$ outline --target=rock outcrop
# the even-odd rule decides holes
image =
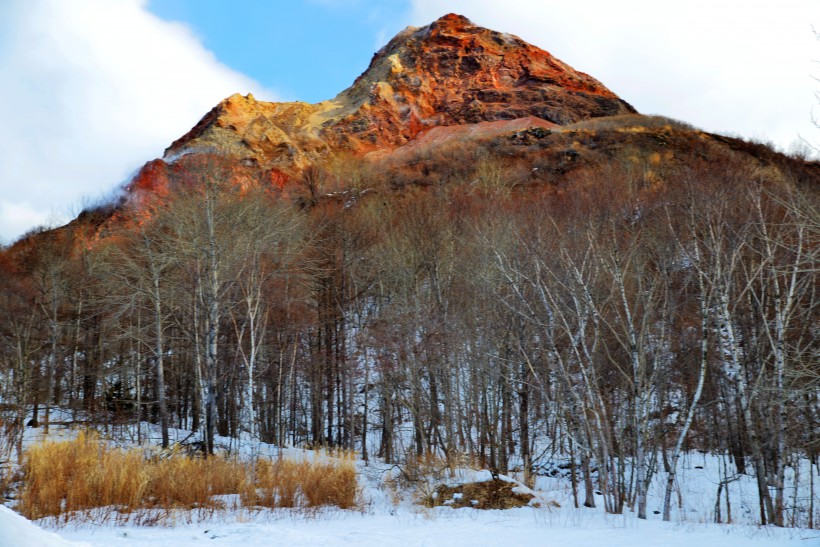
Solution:
[[[375,54],[368,69],[347,89],[331,100],[313,104],[299,102],[275,103],[258,101],[251,95],[232,95],[217,105],[190,131],[166,149],[165,158],[168,162],[189,153],[218,153],[264,169],[287,169],[304,167],[317,157],[330,151],[361,153],[390,150],[404,145],[435,127],[535,118],[560,125],[595,117],[632,113],[634,109],[595,79],[561,62],[548,53],[513,36],[476,26],[463,16],[449,14],[422,28],[408,27]]]

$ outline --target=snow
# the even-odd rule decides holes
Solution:
[[[627,508],[622,515],[605,514],[601,497],[597,508],[574,508],[569,478],[556,466],[554,476],[540,475],[533,490],[516,483],[515,491],[532,493],[540,503],[506,511],[443,507],[426,508],[414,503],[412,493],[391,491],[384,480],[399,473],[397,467],[376,462],[358,462],[362,492],[362,506],[356,510],[323,509],[317,511],[280,509],[276,510],[225,509],[202,521],[193,514],[181,511],[159,526],[97,524],[82,522],[55,529],[49,519],[33,523],[0,505],[0,547],[132,546],[137,547],[239,546],[246,547],[278,545],[367,546],[496,546],[565,545],[599,547],[607,546],[724,547],[820,547],[820,530],[755,526],[757,497],[753,476],[743,475],[729,483],[733,524],[713,524],[717,483],[726,478],[721,457],[692,451],[681,459],[671,523],[660,520],[665,473],[656,473],[649,490],[649,520],[640,520]],[[288,458],[314,458],[316,454],[293,448],[283,449],[245,439],[240,442],[219,438],[218,442],[248,457],[276,457],[282,452]],[[418,486],[418,493],[432,492],[436,484],[454,485],[492,479],[490,471],[461,468],[453,476],[437,477],[432,484]],[[795,500],[807,502],[806,478],[810,469],[806,460],[801,467],[799,480],[787,475],[787,481],[800,487],[791,491]],[[72,438],[76,432],[53,426],[48,438]],[[155,426],[143,424],[144,432],[155,441],[159,437]],[[26,431],[26,445],[42,437],[37,430]],[[172,437],[182,439],[190,433],[172,429]],[[502,480],[516,482],[514,477],[498,476]],[[726,519],[726,505],[722,507],[722,519]]]
[[[577,510],[555,510],[524,508],[502,511],[441,508],[426,512],[398,511],[392,513],[365,514],[354,512],[332,512],[313,517],[293,516],[271,520],[262,516],[250,521],[241,516],[219,522],[163,528],[109,527],[61,530],[62,536],[74,540],[84,540],[95,546],[178,547],[201,545],[254,547],[275,545],[302,546],[429,546],[512,546],[575,545],[592,547],[617,546],[715,547],[738,546],[779,547],[820,545],[820,532],[815,532],[720,525],[676,524],[654,521],[640,522],[631,515],[611,516]]]
[[[363,492],[362,508],[352,511],[326,509],[316,512],[286,510],[264,511],[233,510],[224,512],[210,521],[189,523],[183,516],[175,527],[121,527],[84,524],[59,530],[60,535],[72,541],[84,541],[94,546],[183,547],[202,545],[251,547],[275,545],[332,547],[339,546],[515,546],[571,545],[594,547],[642,546],[696,547],[820,547],[820,530],[766,527],[749,524],[715,524],[711,522],[716,482],[719,477],[719,458],[694,452],[683,457],[680,470],[683,507],[673,510],[673,522],[664,522],[652,511],[660,508],[663,477],[659,475],[650,490],[650,513],[648,521],[639,520],[628,508],[623,515],[606,514],[601,506],[594,509],[573,507],[571,490],[566,477],[539,477],[534,491],[518,484],[515,489],[536,494],[541,505],[505,510],[454,509],[448,506],[425,508],[414,503],[409,493],[396,503],[385,490],[384,481],[396,468],[373,462],[368,465],[358,462]],[[751,476],[732,483],[733,522],[753,522],[756,499]],[[486,470],[459,469],[454,477],[435,482],[452,485],[492,479],[492,474]],[[499,474],[501,480],[516,482],[513,478]],[[300,452],[290,448],[290,457]]]
[[[52,532],[45,531],[6,507],[0,505],[0,546],[7,547],[75,547],[88,546],[89,543],[69,541]]]

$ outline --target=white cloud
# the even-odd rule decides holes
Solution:
[[[28,201],[16,202],[11,202],[3,200],[0,203],[0,233],[17,233],[21,230],[39,225],[45,225],[49,220],[49,215],[41,210],[36,210]]]
[[[145,0],[8,0],[0,4],[0,145],[3,158],[0,165],[0,239],[8,242],[36,224],[56,215],[63,222],[84,196],[94,198],[128,178],[145,161],[161,155],[164,148],[187,131],[217,102],[235,92],[252,92],[262,98],[273,99],[258,83],[218,62],[187,26],[162,20],[148,12]]]
[[[422,26],[450,11],[463,14],[479,25],[514,34],[546,50],[577,69],[589,73],[645,114],[662,114],[687,121],[705,129],[769,141],[785,149],[801,135],[820,145],[820,133],[811,124],[812,109],[820,110],[813,93],[820,85],[811,76],[820,76],[820,43],[812,33],[812,24],[820,30],[820,3],[816,0],[691,0],[684,2],[661,2],[650,0],[589,0],[581,3],[562,0],[511,0],[500,5],[497,0],[413,0],[412,24]]]

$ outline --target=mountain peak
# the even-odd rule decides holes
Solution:
[[[458,30],[475,26],[470,19],[462,15],[454,13],[450,13],[441,17],[429,25],[432,29],[443,30],[445,29],[450,30]]]
[[[359,153],[396,148],[406,144],[433,127],[513,120],[535,117],[560,126],[589,118],[635,112],[633,108],[598,81],[560,61],[547,52],[514,36],[477,26],[464,16],[450,13],[421,28],[408,27],[398,34],[374,55],[368,68],[352,85],[331,100],[315,104],[299,103],[267,103],[236,94],[222,101],[187,134],[169,147],[166,157],[192,151],[218,152],[265,167],[285,168],[304,166],[317,156],[335,150],[347,150]]]

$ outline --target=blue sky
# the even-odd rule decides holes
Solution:
[[[806,141],[820,148],[820,130],[812,124],[812,115],[820,121],[820,82],[820,42],[811,29],[820,29],[820,0],[689,0],[680,3],[651,0],[587,0],[582,4],[565,0],[0,0],[0,199],[0,244],[11,242],[36,225],[58,225],[75,217],[83,208],[115,194],[145,162],[157,157],[222,99],[236,92],[251,92],[263,100],[297,100],[316,102],[331,98],[350,85],[367,66],[374,52],[405,26],[423,26],[451,11],[465,15],[477,24],[517,35],[599,80],[641,112],[682,119],[706,130],[771,142],[785,151]]]
[[[355,78],[366,69],[372,54],[394,35],[408,24],[411,8],[410,2],[394,0],[379,2],[368,2],[361,0],[266,1],[262,0],[237,0],[230,3],[218,0],[151,0],[148,5],[149,10],[163,19],[183,22],[191,27],[201,39],[204,46],[214,52],[219,61],[251,77],[283,99],[313,102],[329,99],[350,85]]]

